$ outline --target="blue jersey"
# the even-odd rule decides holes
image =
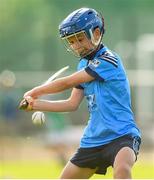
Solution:
[[[93,81],[81,84],[77,87],[84,89],[84,95],[88,102],[88,107],[90,115],[88,123],[84,131],[83,137],[81,138],[80,147],[88,148],[89,147],[94,147],[109,143],[113,140],[124,135],[129,134],[133,136],[140,136],[140,132],[135,123],[133,113],[131,109],[130,90],[129,84],[124,68],[120,59],[116,54],[112,52],[106,47],[102,47],[95,55],[92,60],[88,60],[84,58],[79,61],[78,67],[78,71],[83,69],[89,74],[95,78]]]

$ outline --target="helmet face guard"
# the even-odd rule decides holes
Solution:
[[[86,56],[90,54],[94,51],[95,51],[95,50],[100,43],[101,41],[101,35],[98,41],[96,42],[94,39],[93,34],[91,34],[92,39],[87,36],[85,31],[81,31],[77,33],[75,33],[73,34],[62,38],[62,40],[67,50],[67,51],[71,52],[77,57],[81,57],[81,58]]]
[[[60,36],[63,41],[64,43],[65,41],[65,47],[66,45],[68,51],[73,52],[73,54],[74,54],[79,57],[84,57],[96,50],[100,43],[103,35],[104,33],[104,20],[94,9],[86,8],[82,8],[73,12],[66,18],[65,18],[59,26]],[[100,32],[100,38],[97,40],[94,38],[93,33],[96,28],[99,28]],[[78,50],[71,45],[70,40],[71,38],[75,39],[75,40],[80,48]],[[82,43],[82,41],[80,44],[79,36],[81,36],[87,39],[87,44]],[[89,45],[89,49],[88,51],[88,47]]]

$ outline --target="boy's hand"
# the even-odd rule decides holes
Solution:
[[[34,100],[31,96],[25,96],[25,98],[21,101],[19,105],[19,109],[29,111],[33,110],[33,106]]]
[[[33,89],[31,90],[26,92],[23,97],[26,99],[26,97],[30,96],[31,98],[36,99],[37,97],[35,93],[35,90]]]

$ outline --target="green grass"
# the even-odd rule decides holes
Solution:
[[[0,162],[0,178],[54,178],[58,178],[63,167],[57,162],[55,161],[37,161],[39,162],[33,161],[19,161],[17,162],[11,161],[9,162]],[[140,162],[138,164],[137,162],[133,169],[133,178],[139,179],[143,178],[147,179],[149,178],[154,179],[154,166],[153,161],[151,164]],[[94,179],[101,179],[106,178],[104,179],[111,178],[112,178],[112,168],[109,168],[106,176],[99,175],[95,175],[91,178]]]
[[[58,174],[59,175],[62,168],[59,164],[53,161],[52,162],[48,162],[38,161],[39,162],[31,161],[27,161],[21,162],[21,161],[19,162],[6,162],[2,164],[1,163],[0,169],[1,169],[0,173],[0,177],[18,178],[54,178],[58,178]]]
[[[139,162],[141,163],[136,163],[133,168],[132,173],[133,178],[136,179],[154,179],[154,162],[150,163],[150,164],[146,162],[145,163],[141,162],[143,163]],[[109,167],[107,173],[107,175],[103,176],[99,175],[95,175],[91,178],[98,179],[105,178],[105,179],[109,178],[113,178],[112,177],[113,172],[111,167]]]

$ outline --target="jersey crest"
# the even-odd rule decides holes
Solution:
[[[98,67],[101,62],[97,59],[92,60],[94,61],[89,61],[89,65],[91,65],[95,67],[95,68]]]

